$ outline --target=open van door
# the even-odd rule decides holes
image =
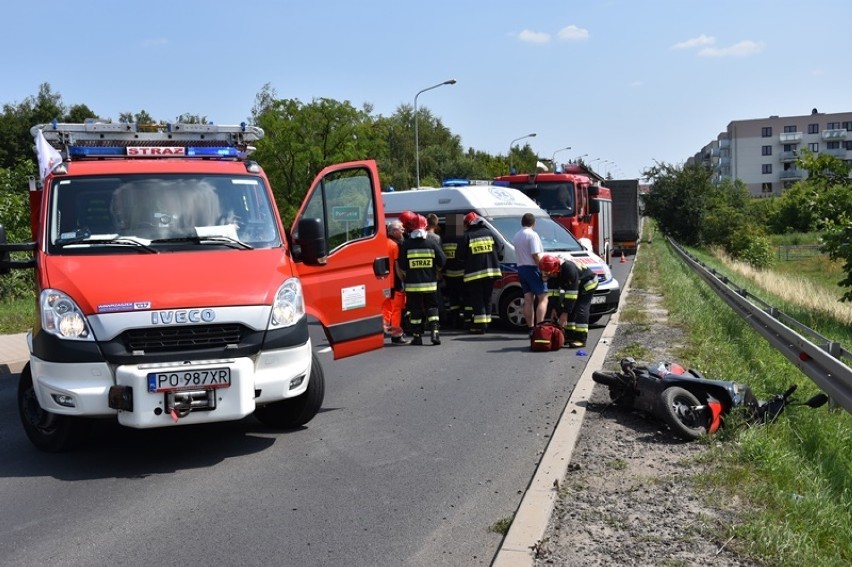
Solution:
[[[385,297],[389,296],[391,285],[388,245],[377,165],[373,160],[339,164],[323,169],[315,179],[303,202],[290,233],[293,255],[297,262],[304,293],[307,313],[321,322],[336,359],[380,348],[384,343],[381,307]]]

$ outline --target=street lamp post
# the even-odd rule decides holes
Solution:
[[[551,164],[555,172],[555,156],[558,152],[573,149],[569,146],[557,150],[553,152],[551,159]]]
[[[512,163],[512,153],[511,155],[513,145],[517,142],[524,139],[534,137],[538,134],[534,133],[531,133],[524,136],[515,139],[510,142],[509,150],[510,168],[510,173],[512,173],[513,166]]]
[[[415,133],[415,146],[416,168],[416,186],[419,187],[420,185],[419,150],[419,141],[418,118],[418,111],[417,102],[419,95],[427,91],[446,85],[452,85],[456,83],[456,79],[452,79],[423,89],[416,93],[414,100],[414,111]]]
[[[573,163],[579,163],[581,159],[588,156],[588,154],[584,154],[577,156],[570,162]]]

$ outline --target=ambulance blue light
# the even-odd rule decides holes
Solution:
[[[68,149],[69,156],[89,157],[108,156],[124,156],[126,153],[125,148],[121,147],[95,147],[71,146]]]
[[[233,147],[186,147],[186,155],[190,157],[239,157],[240,155],[237,149]]]
[[[442,186],[447,187],[454,187],[467,186],[471,185],[470,180],[466,179],[446,179],[442,181]]]

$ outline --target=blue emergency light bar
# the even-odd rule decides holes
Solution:
[[[185,148],[183,155],[177,154],[167,155],[169,154],[157,155],[153,154],[139,155],[133,155],[130,157],[202,157],[235,158],[245,157],[245,153],[240,151],[234,147],[199,147],[189,146]],[[108,146],[104,147],[94,146],[68,146],[68,153],[69,157],[126,157],[130,155],[126,147],[118,146]]]

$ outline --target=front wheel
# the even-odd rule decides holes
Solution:
[[[676,386],[672,386],[663,391],[661,395],[662,417],[676,437],[689,441],[697,439],[707,434],[710,426],[710,420],[703,406],[694,394],[683,388]]]
[[[21,372],[17,395],[18,409],[22,425],[27,436],[34,445],[41,450],[48,452],[61,452],[73,449],[80,445],[86,436],[88,423],[84,418],[67,416],[48,412],[41,407],[37,399],[32,377],[30,364],[28,363]]]
[[[318,358],[312,353],[312,361],[308,387],[304,393],[296,397],[275,402],[256,408],[254,415],[264,425],[279,429],[292,429],[305,425],[317,414],[322,405],[324,397],[324,374]]]
[[[524,316],[524,297],[523,293],[519,287],[515,287],[505,290],[500,298],[499,305],[499,315],[502,323],[508,330],[515,331],[523,331],[527,330],[526,320]]]

